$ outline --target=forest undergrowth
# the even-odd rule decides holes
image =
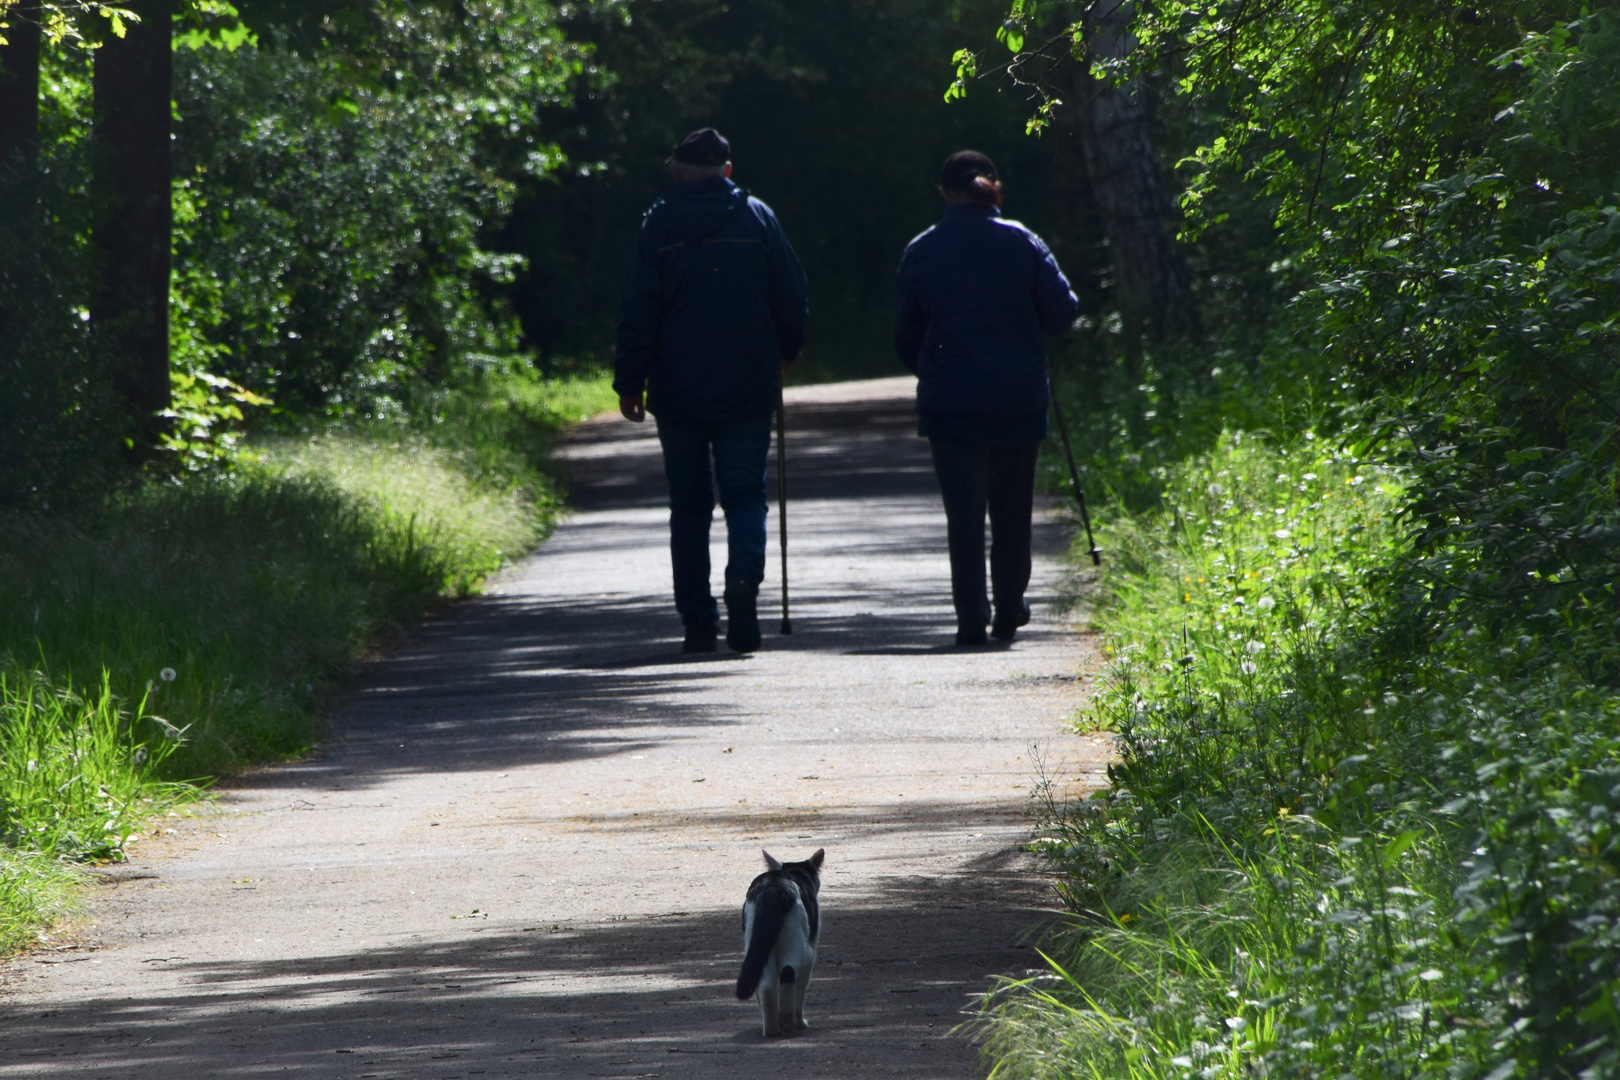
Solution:
[[[1105,326],[1074,351],[1116,380],[1061,378],[1098,488],[1110,496],[1093,617],[1109,644],[1108,669],[1085,722],[1115,733],[1118,755],[1105,790],[1076,804],[1048,799],[1038,846],[1062,868],[1069,923],[1049,941],[1047,970],[1003,984],[983,1001],[982,1029],[994,1077],[1295,1077],[1596,1078],[1620,1075],[1620,128],[1620,8],[1545,2],[1480,7],[1292,0],[1278,5],[1157,3],[1133,24],[1142,49],[1118,77],[1163,77],[1161,113],[1182,128],[1184,233],[1196,260],[1243,251],[1285,287],[1264,321],[1230,326],[1232,279],[1204,281],[1205,342],[1149,343],[1133,370]],[[1069,16],[1020,3],[1012,11],[1031,25]]]
[[[1006,982],[983,1002],[995,1077],[1517,1076],[1521,1063],[1580,1061],[1567,1075],[1609,1076],[1614,1064],[1614,805],[1620,790],[1620,700],[1603,675],[1614,658],[1612,617],[1579,602],[1545,628],[1458,622],[1440,642],[1418,638],[1401,610],[1411,476],[1308,438],[1286,445],[1228,432],[1211,452],[1163,471],[1163,505],[1148,514],[1120,516],[1102,531],[1114,563],[1089,599],[1107,643],[1107,677],[1085,720],[1118,736],[1109,787],[1078,804],[1046,796],[1037,848],[1064,868],[1069,925],[1049,950],[1047,973]]]

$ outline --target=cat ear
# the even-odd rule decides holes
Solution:
[[[780,861],[771,856],[768,851],[762,851],[766,865],[771,871],[780,871],[783,865]]]
[[[825,854],[824,849],[818,849],[807,861],[814,869],[819,870],[823,863]]]

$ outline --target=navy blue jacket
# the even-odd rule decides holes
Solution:
[[[1077,300],[1046,244],[1020,223],[1002,218],[998,210],[965,203],[947,206],[942,220],[909,243],[899,269],[895,348],[902,363],[919,376],[917,408],[927,435],[929,416],[1034,416],[1043,433],[1049,391],[1043,334],[1068,331],[1079,307]]]
[[[724,178],[713,177],[675,186],[653,204],[643,219],[632,270],[622,295],[613,387],[622,397],[648,390],[647,408],[662,418],[679,421],[720,422],[771,413],[776,406],[780,362],[796,358],[803,344],[808,305],[805,275],[771,208]]]

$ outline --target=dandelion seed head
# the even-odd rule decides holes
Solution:
[[[159,674],[161,680],[165,682],[173,682],[177,677],[177,673],[175,669],[171,667],[164,667]]]
[[[1267,596],[1259,599],[1256,606],[1262,611],[1271,611],[1275,606],[1275,602],[1273,598]]]

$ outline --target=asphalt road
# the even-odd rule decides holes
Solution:
[[[361,670],[324,746],[307,760],[233,780],[202,813],[136,845],[129,863],[101,869],[86,918],[66,946],[17,959],[0,971],[0,1077],[606,1077],[981,1076],[972,1041],[956,1029],[992,976],[1034,966],[1028,935],[1045,921],[1050,885],[1026,853],[1033,745],[1079,783],[1103,769],[1106,747],[1063,726],[1081,701],[1091,646],[1052,613],[1063,527],[1044,509],[1036,533],[1035,620],[1011,647],[954,648],[942,514],[924,443],[913,435],[909,379],[798,389],[790,395],[794,636],[776,636],[775,506],[763,649],[753,656],[684,657],[671,601],[662,479],[653,428],[605,418],[582,425],[565,446],[579,509],[538,552],[501,574],[484,595],[431,619]],[[825,846],[822,949],[808,996],[809,1033],[766,1041],[755,1008],[731,996],[740,956],[739,906],[764,848],[792,860]],[[715,528],[716,577],[723,562],[723,527]]]

